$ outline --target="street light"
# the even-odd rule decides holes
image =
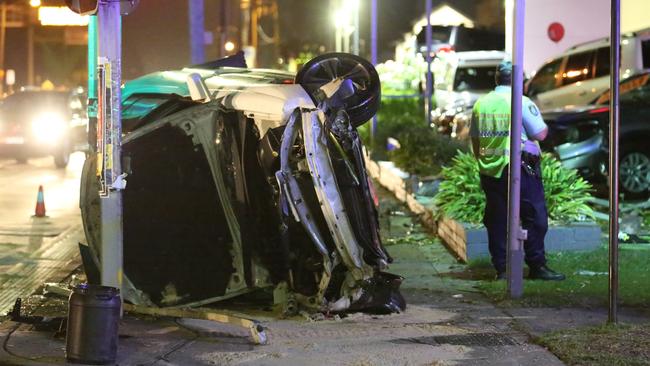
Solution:
[[[357,19],[359,14],[359,0],[348,0],[343,2],[340,8],[336,9],[333,13],[333,19],[336,32],[335,31],[336,43],[336,52],[350,52],[350,35],[354,32],[358,32],[358,23]],[[352,24],[353,20],[355,24]]]
[[[227,41],[224,45],[224,47],[225,51],[230,52],[232,52],[235,48],[235,44],[231,41]]]
[[[33,7],[40,7],[41,5],[41,0],[30,0],[29,3],[30,6]]]

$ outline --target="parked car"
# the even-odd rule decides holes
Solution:
[[[448,26],[434,25],[432,28],[432,56],[436,56],[453,51],[458,52],[488,50],[496,50],[501,51],[505,49],[505,36],[503,32],[484,28],[471,28],[460,25]],[[420,53],[425,54],[427,50],[426,37],[426,30],[423,28],[417,35],[417,46]]]
[[[526,88],[526,94],[542,109],[552,109],[571,105],[578,106],[587,104],[609,88],[610,58],[610,42],[608,38],[604,38],[571,47],[561,55],[554,58],[541,67],[527,83]],[[650,28],[623,35],[621,43],[621,77],[625,78],[643,71],[650,71]]]
[[[541,112],[549,126],[550,132],[543,146],[556,154],[566,167],[577,169],[581,175],[599,187],[606,186],[609,167],[608,169],[609,90],[597,97],[592,105]],[[650,138],[650,73],[646,72],[623,80],[620,85],[620,143],[619,147],[620,153],[619,171],[620,177],[620,188],[627,199],[648,198],[650,187],[650,146],[647,142]]]
[[[505,52],[499,51],[471,51],[469,52],[458,52],[446,54],[437,58],[434,62],[433,68],[435,73],[434,96],[436,107],[432,113],[432,122],[440,133],[451,134],[452,122],[457,114],[472,108],[475,101],[495,88],[495,74],[497,65],[507,56]]]
[[[123,193],[125,299],[134,303],[164,306],[193,306],[222,300],[257,290],[271,288],[288,310],[298,305],[312,311],[352,311],[397,312],[406,307],[399,290],[402,277],[384,272],[392,259],[381,242],[374,188],[367,174],[357,127],[372,118],[379,106],[380,90],[379,77],[371,64],[357,56],[337,53],[318,56],[307,63],[297,75],[279,71],[247,69],[242,56],[242,67],[224,67],[218,62],[180,70],[154,73],[126,83],[123,89],[123,164],[128,183]],[[85,163],[82,180],[81,209],[88,245],[82,247],[85,268],[100,268],[100,214],[96,158],[92,155]]]
[[[10,95],[0,102],[0,156],[16,159],[20,163],[25,163],[28,158],[48,156],[53,156],[56,167],[63,168],[67,166],[70,153],[75,149],[75,143],[81,140],[85,134],[87,123],[85,103],[85,98],[80,94],[67,91],[58,91],[34,89],[26,89]]]

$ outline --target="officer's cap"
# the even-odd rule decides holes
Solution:
[[[509,81],[512,75],[512,63],[510,60],[504,59],[498,65],[496,69],[496,73],[495,78],[497,84],[501,84],[501,81]]]

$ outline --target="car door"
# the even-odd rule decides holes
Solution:
[[[552,102],[553,96],[557,89],[561,75],[560,73],[565,59],[563,58],[558,58],[548,63],[541,68],[528,83],[526,89],[527,94],[541,109],[548,109]]]
[[[559,96],[563,101],[564,105],[587,105],[603,92],[609,88],[609,47],[603,47],[596,50],[583,52],[569,56],[562,74],[562,86],[563,92]]]

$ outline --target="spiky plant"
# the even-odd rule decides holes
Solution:
[[[485,206],[484,194],[481,188],[477,164],[475,159],[471,153],[459,152],[453,160],[450,166],[443,168],[442,172],[443,180],[440,185],[439,192],[435,198],[435,203],[439,210],[437,214],[453,218],[459,221],[475,224],[481,223]],[[575,170],[564,168],[559,161],[549,154],[542,154],[542,175],[548,212],[550,221],[565,222],[583,221],[589,218],[593,218],[593,210],[586,204],[591,196],[591,185],[578,175]]]

